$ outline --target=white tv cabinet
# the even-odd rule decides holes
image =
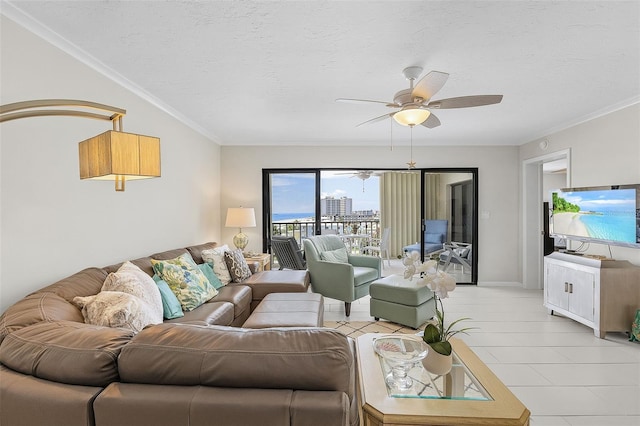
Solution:
[[[604,338],[607,331],[629,331],[637,309],[640,309],[640,268],[627,261],[601,260],[557,252],[544,257],[544,306],[550,310],[550,314],[556,312],[592,328],[597,337]]]

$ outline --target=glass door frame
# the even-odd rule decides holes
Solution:
[[[262,249],[263,253],[270,253],[272,221],[271,202],[271,192],[270,177],[274,174],[315,174],[315,192],[314,196],[315,212],[315,218],[314,231],[316,234],[320,233],[321,214],[320,197],[320,175],[321,169],[315,168],[278,168],[276,169],[262,169],[262,206],[263,210]]]
[[[457,284],[466,284],[477,285],[478,279],[478,215],[479,211],[478,180],[478,168],[454,167],[456,168],[431,168],[415,169],[421,171],[421,178],[420,182],[421,188],[421,202],[420,206],[421,214],[421,227],[420,246],[421,260],[425,258],[424,247],[424,221],[426,217],[426,210],[425,206],[426,200],[426,195],[424,185],[426,175],[432,173],[467,173],[471,175],[473,189],[472,206],[472,243],[471,282],[460,282]]]
[[[390,168],[364,168],[350,167],[332,168],[268,168],[262,169],[262,196],[263,218],[263,253],[270,253],[270,237],[272,225],[270,175],[275,174],[292,174],[296,173],[307,174],[315,174],[315,222],[314,226],[315,234],[321,234],[321,207],[320,203],[321,191],[321,172],[335,170],[367,170],[371,169],[385,171],[404,171],[408,169]],[[426,174],[431,173],[467,173],[472,175],[473,195],[472,228],[472,267],[471,282],[457,283],[477,285],[478,279],[478,231],[479,201],[478,167],[454,167],[452,168],[423,168],[411,170],[420,173],[420,217],[421,222],[420,227],[422,231],[420,236],[421,258],[424,259],[424,222],[426,214],[425,204],[426,198],[424,183]]]

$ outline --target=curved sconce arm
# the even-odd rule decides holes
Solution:
[[[117,123],[120,128],[121,126],[122,117],[126,114],[126,110],[119,108],[107,105],[89,101],[64,99],[47,99],[43,100],[37,100],[17,102],[0,106],[0,122],[11,121],[9,120],[41,116],[75,116],[110,121],[114,121],[114,131]],[[111,114],[102,114],[86,110],[96,110],[105,112]],[[74,109],[56,109],[66,107]],[[48,109],[35,109],[37,108],[50,108]],[[83,111],[81,108],[88,109]]]

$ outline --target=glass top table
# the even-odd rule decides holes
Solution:
[[[413,361],[421,356],[418,351],[407,350],[409,363],[408,374],[414,382],[408,390],[399,390],[388,385],[387,380],[392,369],[397,363],[385,361],[375,349],[373,343],[376,338],[398,336],[373,333],[357,337],[356,341],[362,422],[364,426],[407,425],[411,424],[447,426],[460,425],[478,425],[525,426],[529,425],[530,412],[461,339],[450,339],[454,352],[453,366],[450,372],[442,376],[426,372],[420,361]],[[418,336],[408,335],[418,339]]]
[[[492,400],[491,396],[459,358],[458,354],[454,352],[452,369],[448,374],[442,375],[433,374],[425,369],[420,360],[408,363],[406,370],[407,375],[411,378],[412,385],[406,390],[390,384],[389,380],[385,380],[389,397],[405,398],[455,399],[464,400]],[[381,355],[376,348],[376,343],[383,342],[392,345],[403,346],[403,340],[408,338],[420,341],[420,337],[415,336],[409,337],[401,335],[392,335],[373,339],[374,351]],[[385,378],[389,378],[393,376],[394,363],[383,356],[377,356]]]

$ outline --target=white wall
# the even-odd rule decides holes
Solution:
[[[518,231],[519,227],[518,208],[518,147],[413,147],[413,154],[418,167],[479,167],[479,209],[481,213],[479,224],[478,270],[480,283],[497,282],[520,282],[520,272],[518,266]],[[364,146],[322,147],[297,147],[259,146],[243,147],[223,146],[221,170],[223,183],[221,190],[221,206],[224,213],[228,207],[255,207],[258,227],[243,230],[250,238],[248,249],[258,251],[262,249],[262,168],[348,168],[352,169],[405,168],[409,154],[409,147],[396,147],[391,152],[389,148]],[[223,242],[230,243],[237,230],[222,228]]]
[[[548,148],[543,152],[539,146],[540,140],[533,141],[520,147],[519,157],[521,161],[564,150],[570,149],[571,153],[570,181],[572,187],[595,186],[621,184],[640,184],[640,103],[544,137],[548,140]],[[629,248],[611,246],[613,257],[620,260],[628,260],[640,266],[640,250]],[[588,253],[610,256],[607,246],[599,244],[591,244]]]
[[[124,131],[153,135],[161,139],[162,178],[128,182],[125,193],[115,193],[113,182],[79,181],[78,142],[111,128],[110,122],[68,117],[38,117],[5,122],[0,125],[0,248],[0,311],[30,292],[89,266],[102,266],[168,249],[220,239],[220,147],[148,103],[2,16],[1,27],[1,104],[28,100],[58,98],[89,100],[126,109]]]

